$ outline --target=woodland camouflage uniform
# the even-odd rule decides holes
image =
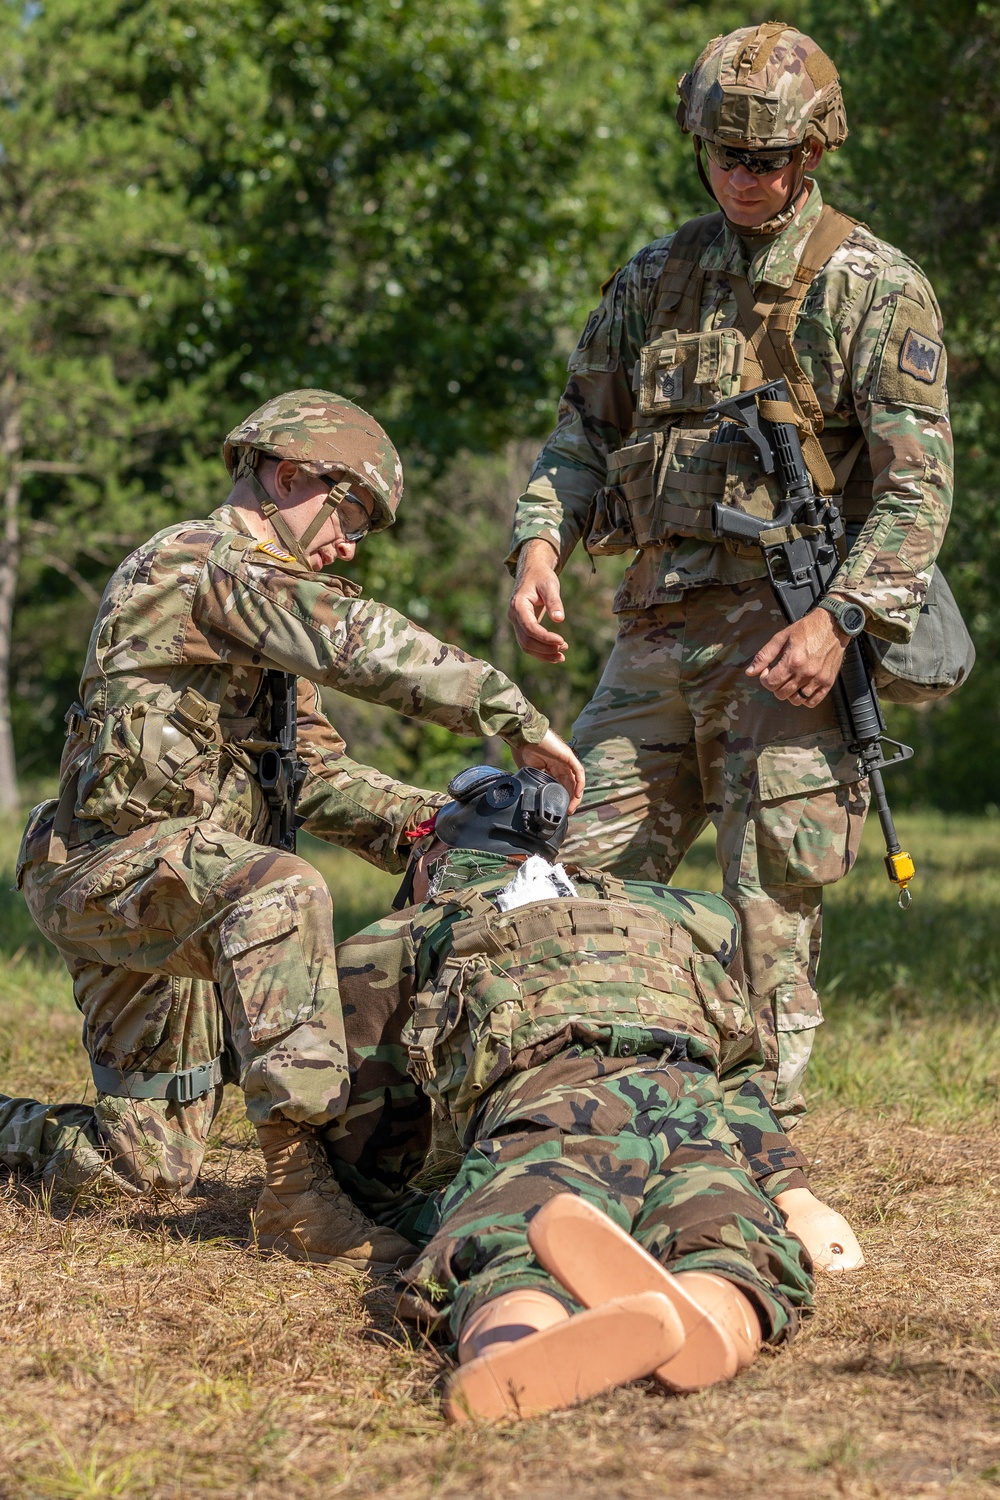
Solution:
[[[33,916],[70,967],[98,1091],[97,1128],[121,1168],[142,1184],[188,1188],[196,1176],[224,1079],[239,1079],[253,1124],[283,1119],[315,1126],[335,1116],[346,1098],[347,1078],[329,892],[314,867],[295,855],[267,845],[268,809],[256,777],[257,757],[272,741],[269,670],[299,675],[298,753],[308,767],[297,809],[307,830],[393,871],[405,866],[399,840],[444,800],[355,763],[319,707],[318,686],[328,686],[472,736],[500,735],[515,746],[541,739],[548,725],[503,674],[434,637],[343,579],[315,574],[272,543],[255,541],[234,509],[225,504],[208,518],[168,527],[131,554],[114,573],[100,605],[62,760],[60,798],[33,809],[16,872]],[[306,391],[269,403],[234,436],[268,445],[273,408],[299,441],[295,461],[308,468],[326,425],[362,455],[354,466],[377,501],[375,529],[392,521],[402,486],[397,458],[385,435],[361,409],[327,393]],[[32,1166],[15,1147],[45,1129],[46,1106],[7,1106],[11,1135],[0,1140],[0,1160]],[[240,462],[238,445],[227,452],[231,468]]]
[[[716,1270],[751,1295],[771,1339],[787,1336],[810,1297],[808,1258],[769,1200],[787,1188],[805,1185],[803,1158],[790,1145],[754,1081],[762,1055],[740,982],[742,963],[735,914],[721,898],[575,872],[578,897],[534,902],[502,916],[491,899],[517,868],[501,856],[453,849],[438,864],[432,900],[370,926],[338,948],[352,1084],[350,1109],[323,1131],[339,1180],[365,1209],[426,1247],[405,1278],[411,1293],[403,1305],[456,1334],[465,1317],[484,1300],[517,1287],[540,1286],[573,1306],[530,1255],[524,1230],[534,1211],[561,1190],[586,1196],[672,1269]],[[434,1116],[458,1136],[462,1157],[450,1185],[439,1195],[407,1190],[428,1159]]]
[[[856,857],[869,795],[856,758],[846,751],[829,698],[813,710],[778,700],[744,669],[785,621],[772,596],[759,551],[713,538],[709,507],[716,500],[760,516],[772,516],[779,495],[747,442],[716,440],[703,415],[715,401],[783,373],[791,389],[810,468],[824,492],[839,491],[853,544],[829,593],[864,607],[872,636],[906,642],[914,630],[947,524],[952,494],[952,453],[940,311],[921,269],[865,227],[825,208],[815,181],[804,203],[788,225],[772,236],[737,230],[716,212],[643,249],[608,281],[570,361],[557,427],[545,444],[518,505],[510,561],[534,537],[550,541],[563,565],[580,539],[593,554],[634,552],[615,600],[620,634],[595,693],[573,728],[573,743],[587,770],[587,789],[563,849],[565,858],[666,881],[705,824],[714,823],[725,892],[742,917],[748,984],[777,1074],[775,1098],[787,1112],[802,1107],[796,1098],[821,1010],[816,988],[823,887],[847,874]],[[733,146],[775,147],[814,137],[832,149],[847,135],[835,67],[814,43],[777,22],[715,39],[680,85],[683,128]]]

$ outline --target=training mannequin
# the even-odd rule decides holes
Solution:
[[[787,1191],[795,1207],[814,1203],[803,1167],[752,1080],[762,1052],[741,987],[738,924],[723,899],[553,866],[565,823],[549,778],[476,767],[459,778],[412,864],[405,899],[423,901],[351,938],[339,951],[352,1082],[351,1108],[325,1138],[339,1180],[375,1217],[425,1246],[404,1280],[399,1314],[451,1336],[459,1364],[445,1403],[452,1420],[547,1411],[655,1371],[671,1390],[692,1390],[734,1377],[767,1342],[790,1338],[811,1298],[810,1260],[773,1201]],[[427,1155],[431,1109],[454,1128],[465,1155],[450,1186],[431,1198],[410,1189]]]

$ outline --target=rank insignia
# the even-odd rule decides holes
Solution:
[[[269,541],[258,543],[255,551],[263,553],[280,561],[288,563],[295,563],[296,559],[291,555],[283,550],[275,543]]]
[[[910,327],[907,331],[901,345],[898,360],[899,368],[902,372],[923,383],[930,385],[935,384],[943,353],[943,345],[936,340]]]

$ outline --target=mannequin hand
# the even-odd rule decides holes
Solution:
[[[760,679],[761,684],[781,700],[791,701],[794,705],[815,708],[824,700],[837,678],[849,638],[826,610],[816,608],[799,620],[777,632],[758,652],[745,674]]]
[[[785,1217],[787,1229],[801,1240],[812,1257],[816,1270],[829,1273],[856,1270],[865,1264],[863,1252],[846,1218],[816,1198],[809,1189],[797,1188],[778,1194],[773,1201]]]

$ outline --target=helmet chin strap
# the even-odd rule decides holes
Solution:
[[[279,507],[263,486],[255,471],[259,450],[250,450],[237,469],[237,477],[246,480],[258,503],[260,509],[284,547],[303,567],[311,569],[312,565],[308,554],[309,545],[319,533],[328,518],[339,506],[350,489],[350,476],[332,488],[313,520],[300,538],[296,537],[282,515]]]
[[[300,539],[303,548],[307,548],[317,535],[325,524],[328,517],[336,511],[346,497],[351,487],[351,478],[349,476],[330,489],[327,498]]]
[[[798,170],[795,182],[784,207],[774,216],[760,225],[750,226],[736,224],[723,212],[726,224],[736,235],[767,236],[776,236],[791,222],[797,211],[799,197],[805,177],[805,161],[808,154],[808,142],[804,141],[798,147]],[[704,167],[701,154],[701,138],[693,136],[697,168],[702,183],[711,197],[718,203],[710,178]]]

